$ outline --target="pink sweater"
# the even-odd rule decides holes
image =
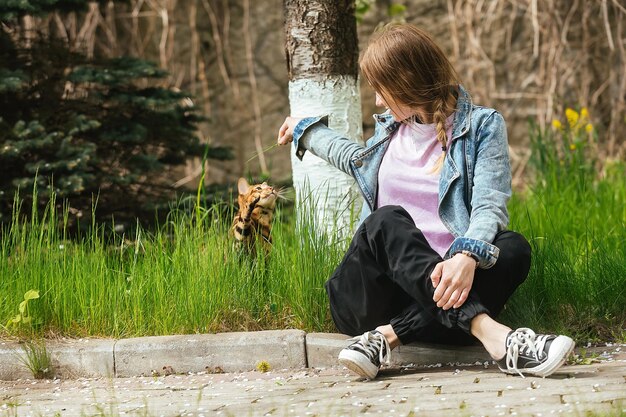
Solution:
[[[423,233],[432,248],[443,257],[454,240],[453,236],[441,221],[438,214],[438,195],[440,174],[431,172],[435,163],[442,153],[441,146],[436,138],[435,124],[419,124],[414,122],[401,125],[392,138],[382,161],[378,174],[378,207],[389,205],[400,205],[410,214],[416,225]],[[447,135],[451,138],[452,114],[447,121],[448,128]]]

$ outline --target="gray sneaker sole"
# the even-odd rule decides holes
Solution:
[[[366,356],[353,350],[345,349],[340,352],[338,359],[340,363],[363,378],[374,379],[377,375],[379,368],[369,361]]]

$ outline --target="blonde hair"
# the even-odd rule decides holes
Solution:
[[[410,24],[394,23],[385,26],[374,34],[360,60],[361,71],[368,82],[387,104],[403,105],[427,115],[431,119],[422,122],[436,123],[437,141],[441,144],[443,152],[433,168],[433,172],[440,172],[447,150],[448,139],[446,132],[446,117],[453,109],[456,87],[459,83],[458,75],[442,50],[427,33]]]

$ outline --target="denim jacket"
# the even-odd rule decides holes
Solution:
[[[440,175],[438,213],[443,223],[455,238],[445,257],[448,258],[462,251],[468,251],[478,259],[478,267],[488,269],[496,263],[500,250],[491,244],[498,232],[505,229],[508,223],[507,203],[511,195],[511,175],[505,122],[501,114],[492,109],[474,105],[463,87],[459,85],[457,104],[452,129],[452,136]],[[360,223],[376,208],[378,185],[378,171],[390,140],[400,125],[390,114],[374,115],[376,123],[374,135],[364,146],[342,136],[328,127],[328,116],[303,118],[294,128],[293,141],[296,155],[300,160],[307,150],[355,178],[365,200],[360,219]]]

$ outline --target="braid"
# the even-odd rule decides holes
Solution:
[[[437,140],[441,145],[443,152],[436,162],[431,172],[433,173],[437,173],[441,171],[447,150],[447,142],[448,140],[446,132],[446,121],[447,117],[445,112],[446,100],[444,97],[439,97],[435,100],[434,105],[433,120],[436,125]]]

